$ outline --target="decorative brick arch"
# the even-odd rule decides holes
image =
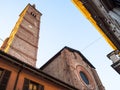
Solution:
[[[95,85],[94,80],[91,75],[83,66],[79,65],[77,67],[76,65],[77,72],[77,76],[78,74],[79,79],[85,87],[89,88],[90,90],[94,90],[95,89]],[[83,72],[86,76],[88,78],[89,84],[87,84],[85,83],[80,75],[80,72]]]

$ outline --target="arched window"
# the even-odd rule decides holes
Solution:
[[[36,16],[32,11],[31,14],[33,17],[37,17]]]

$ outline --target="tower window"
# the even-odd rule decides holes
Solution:
[[[80,70],[80,75],[83,81],[88,85],[89,85],[89,81],[85,73],[81,71]]]
[[[35,15],[32,11],[31,14],[33,17],[36,17],[36,13]]]

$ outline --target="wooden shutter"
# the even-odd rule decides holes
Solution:
[[[37,90],[44,90],[44,86],[39,84],[39,89]]]
[[[6,90],[7,85],[11,72],[7,70],[4,70],[1,80],[0,85],[0,90]]]
[[[29,79],[24,78],[26,79],[24,79],[23,90],[29,90]]]

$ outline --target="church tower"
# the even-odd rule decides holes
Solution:
[[[76,88],[78,88],[78,90],[105,90],[96,71],[94,66],[78,51],[68,47],[65,47],[60,51],[45,64],[40,68],[42,71],[68,84],[75,87]]]
[[[42,14],[35,8],[35,5],[32,5],[28,4],[19,16],[20,16],[17,22],[10,35],[4,42],[1,48],[1,50],[2,50],[7,53],[19,59],[24,62],[29,64],[30,65],[35,66],[36,64],[37,55],[38,45],[39,36],[40,22],[40,18]]]

